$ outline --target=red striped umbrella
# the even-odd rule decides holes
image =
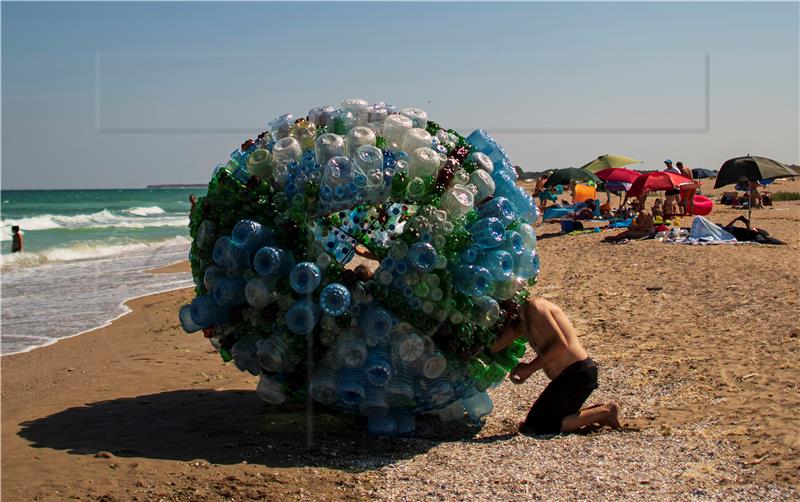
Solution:
[[[681,175],[669,172],[661,171],[655,171],[641,174],[634,182],[627,194],[632,197],[637,197],[645,193],[652,191],[671,190],[679,187],[685,184],[693,184],[694,181]]]
[[[636,171],[624,168],[607,168],[609,169],[604,169],[595,173],[598,177],[607,182],[632,183],[642,174]]]

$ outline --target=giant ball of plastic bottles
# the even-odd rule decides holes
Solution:
[[[206,196],[199,200],[191,215],[192,250],[190,255],[197,297],[179,311],[180,322],[185,332],[203,332],[225,360],[260,378],[256,391],[265,402],[277,405],[307,393],[318,402],[340,410],[365,415],[370,434],[401,435],[414,433],[416,414],[435,411],[443,421],[468,419],[479,423],[494,408],[487,390],[499,384],[525,353],[525,342],[519,338],[506,350],[491,354],[487,348],[501,332],[508,302],[522,303],[540,270],[533,224],[538,211],[530,195],[515,185],[517,175],[504,149],[482,129],[464,137],[429,120],[425,110],[349,98],[336,107],[317,106],[298,119],[287,113],[269,122],[269,128],[234,150],[227,161],[216,167]],[[355,266],[371,264],[372,272]]]

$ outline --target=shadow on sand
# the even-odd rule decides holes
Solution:
[[[472,440],[480,429],[461,423],[444,425],[435,417],[421,417],[418,423],[422,432],[413,438],[372,438],[365,433],[366,425],[355,417],[316,411],[308,421],[305,406],[268,407],[251,391],[181,390],[98,402],[71,408],[49,416],[23,423],[19,434],[38,448],[50,448],[80,455],[93,455],[103,450],[118,456],[185,461],[203,459],[215,464],[256,463],[273,467],[316,466],[359,471],[377,468],[424,452],[442,442]],[[306,426],[310,421],[313,435]]]

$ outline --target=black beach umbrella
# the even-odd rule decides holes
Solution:
[[[754,182],[779,178],[798,176],[800,174],[783,164],[774,160],[762,157],[752,156],[748,155],[727,160],[720,169],[715,182],[714,188],[719,188],[726,185],[742,183]],[[750,219],[753,201],[748,186],[748,195],[750,199],[748,205],[748,229]]]
[[[569,185],[574,180],[580,182],[593,181],[598,186],[602,185],[602,180],[593,173],[586,170],[573,167],[555,170],[545,183],[546,188],[558,185]]]
[[[783,164],[774,160],[762,157],[752,156],[748,155],[727,160],[720,169],[716,180],[714,188],[719,188],[726,185],[735,184],[751,181],[756,182],[764,180],[786,177],[798,176],[800,174]]]
[[[691,170],[693,179],[700,179],[709,178],[717,176],[717,172],[711,170],[699,168],[695,168]]]

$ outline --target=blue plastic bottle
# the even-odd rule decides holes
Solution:
[[[392,375],[392,366],[388,348],[384,346],[375,346],[369,352],[364,367],[365,374],[368,382],[373,385],[379,387],[386,385]]]
[[[279,277],[288,275],[294,265],[294,258],[290,252],[281,248],[267,247],[263,247],[256,252],[253,262],[255,271],[259,274],[269,277]]]
[[[540,265],[538,253],[533,249],[526,249],[519,256],[515,257],[515,269],[517,276],[527,279],[533,278],[538,274]]]
[[[287,328],[293,333],[301,335],[305,335],[311,333],[319,320],[320,314],[320,310],[314,301],[309,297],[305,297],[293,304],[286,313],[285,319]]]
[[[462,403],[471,420],[478,422],[483,418],[491,413],[493,409],[493,403],[491,399],[485,391],[481,392],[478,392],[469,397],[462,399]]]
[[[390,413],[390,417],[394,420],[396,427],[396,434],[404,436],[412,434],[415,430],[416,426],[415,416],[408,408],[393,408]]]
[[[258,360],[256,343],[259,339],[254,335],[247,335],[236,342],[231,349],[231,355],[235,364],[240,371],[245,371],[255,376],[261,375],[262,370]]]
[[[327,315],[335,316],[339,316],[343,314],[349,309],[351,302],[351,295],[349,291],[344,285],[336,283],[326,285],[320,294],[320,306]]]
[[[410,246],[408,253],[408,260],[415,269],[421,272],[427,273],[432,271],[435,267],[438,256],[434,247],[429,242],[416,242]]]
[[[289,276],[291,288],[297,293],[303,295],[311,293],[321,284],[322,274],[319,268],[315,263],[309,262],[299,262],[292,269]]]
[[[392,377],[385,386],[387,398],[392,405],[403,406],[407,406],[413,402],[414,395],[413,378],[409,370],[402,365],[394,369]]]
[[[210,265],[206,270],[204,276],[203,282],[204,286],[208,292],[213,292],[213,290],[217,280],[224,277],[227,277],[227,273],[225,269],[217,265]]]
[[[222,307],[229,307],[239,305],[246,303],[245,290],[245,281],[240,277],[225,277],[218,280],[215,285],[213,292],[213,297],[215,302]]]
[[[312,398],[321,403],[326,404],[333,404],[337,399],[337,372],[331,368],[324,366],[316,369],[311,381],[309,390]]]
[[[367,346],[363,339],[357,337],[351,332],[338,337],[336,348],[336,358],[339,364],[347,368],[358,368],[362,367],[367,356]]]
[[[192,302],[190,308],[190,315],[191,319],[196,325],[207,328],[215,324],[219,324],[227,322],[229,315],[229,309],[219,306],[210,295],[204,295],[195,298]]]
[[[372,345],[387,343],[393,323],[391,316],[387,311],[380,307],[370,305],[363,310],[358,317],[358,324],[371,346]]]
[[[269,404],[277,405],[282,404],[285,400],[285,396],[284,385],[276,379],[265,374],[262,374],[256,389],[256,393],[261,399]]]
[[[492,275],[486,268],[473,265],[461,265],[455,271],[453,275],[453,283],[455,288],[462,293],[469,296],[481,296],[490,292],[493,285]]]
[[[182,329],[187,333],[193,333],[203,329],[203,327],[194,322],[191,317],[191,305],[185,305],[180,308],[179,314],[179,318],[181,325]]]
[[[373,385],[367,385],[365,388],[365,394],[364,398],[359,404],[359,410],[361,414],[367,417],[377,417],[384,416],[388,413],[389,407],[384,389]]]
[[[505,227],[499,219],[494,217],[481,218],[471,226],[473,242],[479,247],[484,249],[497,247],[501,245],[503,241],[505,232]]]
[[[256,345],[256,352],[259,364],[265,371],[272,372],[277,372],[283,370],[286,355],[289,349],[288,345],[283,334],[276,333],[265,339],[259,340]]]
[[[394,419],[389,415],[382,416],[368,417],[368,434],[375,436],[392,436],[396,434],[396,425]]]
[[[514,257],[508,252],[501,249],[495,249],[483,253],[480,260],[480,265],[487,269],[491,273],[493,280],[498,281],[508,279],[514,271]]]
[[[222,236],[215,243],[212,253],[212,259],[218,265],[230,270],[236,271],[243,270],[249,266],[249,254],[247,250],[233,242],[231,238],[227,236]]]
[[[271,278],[263,276],[258,276],[249,280],[245,287],[245,297],[248,304],[257,309],[261,309],[269,305],[277,299],[277,294],[274,290]]]
[[[522,253],[525,247],[525,241],[522,235],[516,231],[510,230],[505,233],[503,242],[501,247],[513,255],[518,255]]]
[[[273,243],[273,230],[258,223],[252,220],[245,219],[238,222],[233,228],[231,235],[231,240],[236,244],[247,250],[251,254],[255,253],[258,249]]]
[[[352,408],[357,407],[364,398],[365,394],[364,373],[362,368],[343,368],[339,373],[337,392],[339,402],[346,407]]]
[[[510,224],[517,216],[513,206],[507,198],[503,197],[495,197],[495,198],[480,205],[477,208],[478,213],[483,217],[495,217],[499,219],[504,226]]]

